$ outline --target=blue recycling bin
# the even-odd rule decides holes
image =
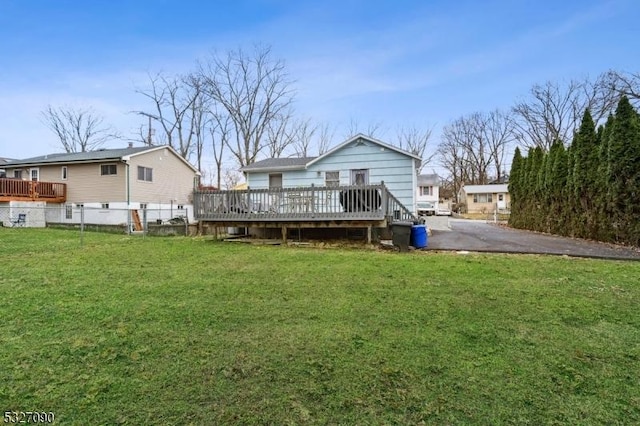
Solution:
[[[417,249],[419,249],[427,247],[428,241],[427,233],[427,229],[426,225],[419,224],[417,225],[412,225],[411,229],[410,244]]]

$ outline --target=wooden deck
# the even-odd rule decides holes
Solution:
[[[209,191],[198,190],[194,192],[194,215],[197,220],[221,227],[281,228],[284,240],[287,228],[316,228],[320,227],[345,228],[359,228],[386,227],[394,221],[413,221],[418,219],[390,193],[384,184],[379,185],[320,187],[282,188]]]
[[[31,181],[15,179],[0,178],[0,202],[13,201],[44,201],[54,203],[62,203],[66,202],[66,197],[67,191],[66,184],[62,183],[35,181]]]

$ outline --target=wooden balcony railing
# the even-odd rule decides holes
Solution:
[[[407,220],[416,220],[413,214],[390,193],[384,184],[379,185],[320,187],[282,188],[208,191],[204,190],[194,190],[194,213],[196,219],[208,221],[309,221],[332,220],[388,220],[392,221]]]
[[[31,181],[15,179],[0,178],[0,201],[44,201],[58,203],[66,202],[66,184],[62,183],[37,181]]]

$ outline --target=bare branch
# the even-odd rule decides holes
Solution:
[[[263,141],[270,126],[289,115],[288,109],[293,99],[293,95],[283,61],[272,59],[270,48],[256,47],[249,57],[240,49],[228,52],[225,57],[213,54],[206,63],[200,64],[198,73],[204,90],[211,100],[225,110],[232,123],[232,133],[227,145],[240,166],[253,163],[266,144]]]
[[[42,117],[44,124],[52,130],[58,138],[64,150],[69,153],[92,151],[100,147],[110,139],[121,137],[109,127],[103,124],[103,118],[97,115],[90,109],[76,109],[69,107],[60,107],[56,108],[49,105],[46,110],[42,112]]]

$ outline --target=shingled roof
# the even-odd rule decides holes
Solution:
[[[253,163],[242,168],[241,171],[261,171],[280,170],[303,169],[309,161],[310,162],[317,157],[292,157],[290,158],[270,158]]]
[[[11,160],[6,163],[6,166],[24,166],[42,164],[71,163],[80,162],[89,162],[109,160],[116,160],[131,155],[155,149],[162,148],[156,146],[152,147],[146,146],[144,147],[135,147],[119,149],[104,149],[92,151],[73,153],[57,153],[16,160]]]

